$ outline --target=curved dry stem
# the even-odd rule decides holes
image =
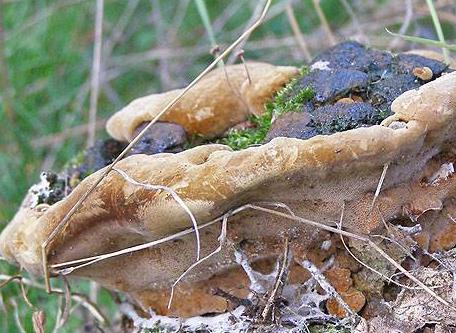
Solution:
[[[365,242],[376,251],[409,279],[416,283],[419,287],[441,303],[449,307],[456,312],[456,308],[447,301],[438,295],[429,287],[410,273],[380,248],[379,246],[369,239],[366,239]],[[388,277],[366,264],[356,257],[348,247],[343,238],[342,234],[339,235],[343,244],[348,253],[359,263],[368,269],[377,274],[388,281],[400,287],[411,290],[417,290],[417,288],[410,287],[402,284],[393,280],[392,281],[392,277]],[[340,222],[338,225],[338,229],[342,228],[343,214],[343,209],[342,212]]]
[[[106,318],[98,308],[97,305],[92,302],[84,295],[77,293],[72,293],[71,298],[76,302],[85,308],[91,313],[94,318],[102,324],[106,324],[108,322]],[[0,274],[0,281],[6,281],[13,282],[25,285],[30,287],[35,288],[42,290],[46,290],[46,286],[35,282],[27,278],[21,277],[20,281],[18,278],[11,279],[12,276]],[[64,291],[55,287],[51,292],[60,295],[64,295]]]
[[[226,225],[227,218],[247,209],[251,209],[267,213],[278,216],[308,225],[340,235],[343,245],[351,256],[359,263],[388,281],[397,285],[402,288],[413,290],[422,289],[441,303],[456,311],[456,308],[447,301],[438,295],[431,289],[405,269],[385,252],[366,235],[358,234],[342,230],[343,210],[342,211],[340,223],[334,222],[337,227],[330,226],[303,218],[292,214],[288,214],[259,206],[256,204],[246,204],[198,227],[200,229],[221,221],[223,222],[221,237],[226,238]],[[372,248],[408,278],[418,285],[419,288],[410,287],[397,282],[386,276],[382,273],[369,266],[360,260],[351,252],[342,236],[364,242]],[[68,262],[52,265],[51,267],[55,268],[68,266],[76,263],[85,262],[80,265],[66,268],[57,272],[64,274],[68,274],[75,270],[95,263],[113,257],[138,251],[155,246],[191,233],[192,229],[185,230],[170,236],[151,242],[128,248],[118,251],[88,258],[84,258]],[[202,262],[220,251],[218,247],[216,250],[207,256],[191,265],[176,281],[173,285],[173,289],[178,282],[192,269]],[[284,207],[289,211],[289,207],[282,203],[274,202],[266,203],[264,202],[260,204],[266,204],[274,206]],[[169,307],[172,300],[172,295],[169,302]]]
[[[146,249],[180,238],[193,232],[193,228],[189,228],[182,231],[160,239],[115,251],[95,256],[83,258],[50,265],[50,268],[55,269],[51,272],[54,274],[60,274],[67,275],[78,269],[89,266],[98,262],[119,256],[128,254]],[[296,216],[286,204],[279,202],[258,202],[257,204],[268,206],[279,207],[287,210],[291,215]],[[198,229],[202,229],[222,221],[226,213],[224,215],[206,223],[198,225]],[[250,204],[248,205],[244,205],[237,208],[228,213],[229,217],[237,214],[249,208]]]
[[[206,256],[202,258],[194,263],[189,267],[176,279],[171,288],[171,292],[167,307],[169,310],[171,307],[174,295],[175,288],[178,283],[194,268],[206,260],[210,258],[221,251],[223,246],[226,242],[227,228],[228,217],[230,216],[230,212],[223,216],[221,232],[218,238],[219,240],[219,246],[213,251]]]
[[[185,203],[177,194],[172,188],[166,186],[160,185],[154,185],[140,182],[134,179],[128,175],[125,171],[113,167],[113,170],[120,174],[126,181],[134,185],[142,187],[148,190],[156,191],[158,190],[162,190],[170,194],[173,198],[184,210],[187,213],[191,220],[195,234],[197,246],[196,253],[197,253],[196,260],[198,261],[200,258],[201,247],[200,234],[198,229],[198,225],[196,219],[193,214],[189,208]]]
[[[32,309],[34,308],[33,304],[30,301],[27,296],[27,294],[23,281],[23,276],[18,274],[17,275],[11,276],[0,284],[0,289],[4,287],[10,283],[11,282],[16,282],[19,284],[21,292],[22,297],[27,306]]]
[[[259,18],[254,23],[252,26],[242,33],[240,37],[234,42],[219,56],[184,89],[171,101],[167,105],[163,110],[156,115],[156,116],[130,143],[119,155],[103,172],[95,182],[90,187],[78,200],[67,213],[48,237],[41,246],[42,250],[41,252],[42,256],[43,273],[47,292],[51,293],[51,287],[49,279],[49,269],[47,259],[47,248],[54,238],[59,235],[68,224],[72,216],[87,198],[113,168],[131,149],[158,120],[161,116],[167,112],[193,87],[223,59],[239,44],[246,38],[262,23],[271,4],[271,0],[267,0],[266,4]]]

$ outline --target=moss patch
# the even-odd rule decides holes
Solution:
[[[273,119],[287,112],[300,112],[306,102],[310,101],[314,96],[313,89],[309,87],[300,90],[296,93],[295,89],[299,79],[308,74],[308,68],[303,66],[300,70],[300,75],[292,79],[280,90],[276,94],[271,101],[266,103],[264,113],[258,116],[252,114],[248,119],[254,126],[251,128],[230,131],[226,137],[217,140],[217,143],[228,145],[234,150],[240,150],[253,145],[261,144],[267,135]]]

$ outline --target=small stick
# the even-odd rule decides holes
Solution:
[[[412,0],[406,0],[405,3],[405,9],[406,7],[405,16],[403,22],[398,32],[398,33],[402,35],[405,34],[410,24],[413,17],[413,7]],[[396,36],[390,43],[388,46],[389,51],[390,50],[394,48],[395,48],[398,43],[399,39],[400,38]]]
[[[68,268],[52,272],[55,274],[62,274],[67,275],[77,269],[91,265],[97,262],[118,256],[128,254],[150,248],[175,239],[180,238],[193,232],[193,228],[190,228],[160,239],[115,251],[95,256],[78,259],[61,263],[49,265],[52,269],[66,267]],[[288,211],[290,215],[295,216],[294,214],[288,206],[279,202],[260,202],[256,204],[283,208]],[[221,222],[226,214],[204,224],[198,225],[198,229],[202,229],[219,222]],[[249,208],[249,205],[243,205],[231,211],[230,216],[233,216]],[[76,264],[80,264],[83,263],[82,265],[73,267],[67,267]]]
[[[456,311],[456,308],[447,301],[438,295],[431,289],[405,269],[393,259],[386,253],[376,244],[369,239],[367,237],[364,241],[376,251],[384,258],[394,266],[407,277],[414,282],[426,292],[430,295],[436,299],[441,303],[447,306]],[[380,276],[397,285],[403,288],[410,289],[415,289],[417,288],[412,288],[395,281],[387,277],[382,273],[369,266],[357,258],[349,249],[344,240],[342,234],[340,234],[341,240],[345,248],[349,253],[356,261],[362,265]],[[342,227],[342,223],[344,214],[344,209],[342,209],[341,217],[338,226],[339,231]]]
[[[27,293],[25,289],[23,281],[22,282],[23,278],[21,275],[13,275],[15,276],[11,276],[0,284],[0,289],[4,287],[11,282],[18,280],[15,282],[19,283],[20,288],[21,290],[21,294],[27,306],[32,309],[34,308],[33,304],[30,302],[27,296]]]

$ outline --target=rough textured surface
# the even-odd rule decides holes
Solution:
[[[200,146],[177,154],[135,155],[123,160],[116,166],[138,181],[169,186],[186,202],[200,224],[211,220],[236,207],[253,202],[278,201],[287,204],[296,214],[318,222],[332,225],[340,219],[341,207],[345,203],[344,229],[367,234],[383,227],[382,219],[390,221],[404,214],[418,218],[430,209],[441,209],[442,205],[435,205],[456,193],[456,181],[453,175],[430,184],[421,180],[428,179],[440,169],[442,160],[447,162],[454,157],[453,144],[456,134],[456,73],[446,75],[415,90],[406,92],[392,103],[394,115],[386,119],[382,125],[356,129],[327,136],[317,136],[307,140],[277,138],[265,145],[234,152],[221,145]],[[67,228],[50,246],[49,260],[52,264],[108,252],[158,239],[190,227],[190,220],[179,204],[166,192],[148,190],[128,182],[116,172],[111,172],[72,218]],[[104,285],[133,295],[141,306],[164,309],[166,297],[157,296],[169,292],[172,282],[195,261],[195,237],[191,234],[149,249],[110,259],[76,271],[71,274],[90,278]],[[282,252],[283,238],[288,237],[294,253],[315,256],[320,255],[321,234],[318,229],[256,211],[249,210],[228,219],[228,239],[236,246],[241,246],[252,261],[276,256]],[[35,274],[41,274],[40,246],[75,202],[98,177],[99,171],[84,180],[67,198],[49,207],[30,208],[31,194],[26,198],[21,208],[0,236],[0,251],[2,256]],[[217,274],[237,267],[231,245],[226,245],[222,251],[191,271],[178,289],[171,314],[189,316],[187,300],[192,299],[192,314],[204,313],[208,309],[225,310],[219,298],[207,289],[219,283],[232,285]],[[217,248],[220,225],[216,224],[201,230],[203,255]],[[373,196],[385,164],[390,165],[375,207],[371,212]],[[403,127],[388,127],[396,122],[405,123]],[[193,127],[196,118],[188,118]],[[225,121],[225,115],[220,115],[220,122]],[[122,113],[129,122],[130,115]]]
[[[392,113],[391,104],[397,97],[406,91],[416,89],[427,82],[451,71],[445,63],[433,58],[426,58],[418,54],[403,54],[394,55],[386,51],[370,49],[356,42],[349,41],[338,44],[320,54],[311,62],[308,73],[297,78],[297,82],[290,93],[290,99],[297,97],[303,90],[311,87],[314,94],[313,98],[300,108],[302,112],[309,113],[312,117],[312,121],[303,125],[300,129],[296,123],[287,134],[287,121],[271,126],[275,133],[267,137],[277,137],[277,132],[286,137],[307,138],[320,134],[326,135],[351,129],[379,124]],[[350,101],[356,105],[343,105]]]
[[[189,135],[197,134],[212,138],[220,135],[233,126],[247,119],[249,114],[258,114],[263,111],[264,103],[271,98],[273,93],[298,74],[298,69],[290,66],[276,66],[264,63],[251,62],[247,64],[252,81],[250,85],[243,64],[229,66],[225,66],[226,74],[222,68],[218,68],[209,73],[186,94],[179,102],[160,118],[161,121],[168,121],[181,125]],[[146,96],[135,100],[112,117],[107,124],[107,130],[110,135],[120,141],[131,141],[135,130],[141,123],[150,121],[160,112],[183,90],[177,89],[168,92]]]
[[[307,139],[312,137],[318,134],[315,128],[308,126],[311,122],[312,118],[310,114],[305,112],[290,112],[284,114],[272,123],[264,142],[268,142],[277,137],[290,137],[300,139]]]
[[[321,70],[317,69],[312,71],[299,80],[299,88],[302,89],[311,86],[315,94],[314,100],[316,104],[330,102],[346,94],[351,91],[363,91],[367,88],[368,82],[368,75],[365,73],[357,70],[349,69],[339,69]]]
[[[182,150],[182,146],[187,142],[187,136],[184,128],[178,124],[167,122],[158,122],[153,124],[145,134],[139,141],[130,151],[128,155],[141,154],[145,154],[149,155],[166,152],[170,152],[174,149],[178,149]],[[134,133],[134,136],[138,135],[147,125],[147,123],[143,123],[137,127]]]

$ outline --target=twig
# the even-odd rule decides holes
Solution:
[[[342,213],[340,223],[332,222],[338,227],[333,227],[297,216],[293,214],[288,214],[262,207],[255,204],[246,204],[232,211],[229,216],[231,216],[247,209],[251,209],[267,213],[278,216],[298,222],[337,234],[351,238],[365,243],[376,251],[385,259],[426,292],[444,305],[456,311],[456,307],[451,304],[438,295],[431,289],[405,269],[380,248],[379,246],[372,241],[367,236],[346,231],[341,229],[342,225],[343,214]],[[103,255],[80,259],[64,263],[51,265],[52,268],[64,267],[72,264],[84,262],[84,264],[74,267],[70,267],[59,271],[59,273],[68,274],[77,269],[94,263],[103,260],[117,256],[142,250],[186,235],[192,232],[192,229],[188,229],[173,235],[151,242]],[[374,269],[365,264],[354,256],[345,244],[346,247],[350,254],[361,264],[382,277],[404,288],[414,289],[392,280]],[[198,227],[200,229],[211,225],[224,219],[226,214],[221,217],[217,218]],[[277,203],[271,203],[273,206]],[[343,244],[345,242],[342,237]]]
[[[46,284],[47,291],[50,292],[51,288],[49,278],[49,269],[47,263],[47,247],[57,235],[59,235],[69,222],[71,217],[79,208],[85,200],[101,182],[104,178],[113,168],[130,150],[144,135],[161,116],[167,112],[192,88],[209,72],[216,66],[218,62],[224,58],[238,45],[256,29],[262,22],[270,6],[271,0],[268,0],[261,15],[257,21],[248,29],[219,56],[184,89],[171,101],[166,105],[162,111],[158,113],[131,142],[119,155],[99,176],[89,188],[78,200],[66,214],[56,227],[51,233],[41,246],[41,251],[43,270],[43,274]]]
[[[68,139],[85,135],[88,131],[87,124],[82,124],[84,125],[80,125],[70,128],[68,128],[61,132],[48,135],[31,140],[31,144],[32,148],[36,149],[54,145],[59,144]],[[107,120],[105,119],[100,119],[96,121],[96,129],[100,129],[104,128]]]
[[[25,289],[23,281],[23,277],[20,275],[13,275],[15,276],[11,276],[0,284],[0,289],[4,287],[11,282],[16,282],[19,284],[21,292],[22,297],[24,300],[24,301],[29,308],[34,308],[34,307],[29,300],[27,296],[27,293]]]
[[[292,8],[291,4],[286,4],[285,8],[288,20],[289,23],[292,30],[297,43],[306,61],[310,62],[312,58],[311,57],[307,44],[299,27],[299,25],[294,14],[293,8]]]
[[[96,132],[96,120],[97,108],[100,84],[101,60],[102,43],[103,25],[104,0],[96,0],[95,34],[93,60],[91,74],[89,114],[88,132],[87,147],[91,147],[94,145]]]
[[[59,328],[63,327],[68,319],[70,313],[71,305],[71,293],[70,286],[68,282],[68,281],[64,275],[60,275],[61,278],[63,282],[64,288],[63,290],[64,292],[62,299],[61,313],[61,317],[58,323]]]
[[[169,88],[174,85],[170,74],[168,58],[163,57],[158,60],[158,70],[160,77],[160,81],[162,85],[162,90],[165,90]],[[151,0],[152,8],[152,16],[157,36],[167,36],[163,25],[164,21],[162,17],[160,6],[160,2],[157,0]],[[160,47],[167,43],[169,44],[171,42],[165,37],[161,37],[157,39],[157,44],[156,46]]]
[[[456,307],[448,302],[438,295],[431,289],[405,269],[381,249],[378,245],[373,242],[367,237],[362,235],[356,234],[322,224],[302,218],[295,216],[290,216],[287,214],[261,207],[249,204],[250,208],[265,212],[307,224],[325,230],[344,236],[359,240],[366,243],[381,255],[385,259],[404,274],[404,275],[415,283],[430,295],[444,305],[447,306],[456,311]]]
[[[247,62],[245,61],[244,54],[244,50],[240,50],[238,54],[238,56],[243,64],[244,70],[246,73],[247,78],[249,85],[252,84],[252,81],[250,73],[248,69]]]
[[[185,236],[194,232],[193,228],[189,228],[166,237],[146,243],[130,247],[124,249],[95,256],[78,259],[61,263],[53,264],[50,267],[54,269],[61,269],[52,271],[55,274],[69,274],[76,270],[93,264],[102,261],[119,256],[132,253],[153,247],[181,237]],[[294,216],[289,207],[284,204],[277,202],[261,202],[257,204],[284,208]],[[222,221],[226,214],[206,223],[197,226],[199,230],[200,230],[219,222]],[[233,216],[251,207],[248,205],[243,205],[231,211],[230,216]],[[79,266],[72,266],[77,265]]]
[[[312,0],[315,9],[327,37],[329,41],[331,46],[336,44],[336,39],[333,34],[328,22],[321,8],[320,4],[320,0]]]
[[[11,34],[7,35],[6,41],[16,37],[30,28],[56,13],[61,10],[70,7],[89,1],[90,0],[71,0],[64,2],[62,1],[56,2],[52,5],[48,6],[43,10],[38,12],[30,19],[26,22],[20,25],[20,27]]]

